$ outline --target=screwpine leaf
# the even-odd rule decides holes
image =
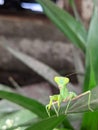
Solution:
[[[86,73],[85,77],[84,90],[86,90],[94,88],[96,86],[98,86],[98,0],[96,0],[96,2],[93,15],[90,25],[89,31],[88,33],[87,44],[86,59]],[[98,130],[98,112],[93,112],[95,113],[88,113],[84,115],[82,126],[81,130],[87,129],[92,130]]]
[[[45,106],[37,101],[33,99],[31,99],[29,98],[15,93],[4,91],[1,90],[0,93],[0,98],[6,99],[19,105],[29,110],[39,116],[39,117],[44,118],[48,116],[45,109]]]
[[[25,130],[53,130],[51,129],[55,128],[64,120],[65,116],[63,115],[59,115],[61,116],[56,117],[58,116],[48,118],[40,121],[35,124],[34,124]]]
[[[49,0],[35,0],[38,2],[42,5],[43,8],[45,13],[51,20],[65,35],[66,37],[67,35],[68,39],[81,49],[84,51],[85,51],[86,43],[87,33],[84,27],[80,22],[76,20],[70,15],[65,11],[57,7],[54,3]]]

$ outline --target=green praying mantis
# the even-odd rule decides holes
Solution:
[[[53,107],[54,109],[57,116],[58,116],[60,108],[61,103],[64,102],[68,102],[66,108],[65,113],[66,115],[71,101],[77,99],[82,96],[86,95],[86,94],[90,95],[88,97],[88,107],[90,111],[94,111],[93,110],[90,106],[91,91],[90,90],[83,93],[79,95],[78,96],[75,92],[71,92],[67,89],[67,85],[69,82],[69,78],[61,76],[56,76],[55,78],[54,76],[54,81],[55,81],[59,88],[60,93],[56,95],[50,96],[50,100],[48,105],[46,105],[46,110],[48,114],[49,117],[50,115],[50,110],[53,105]],[[58,107],[58,111],[55,107],[55,105],[56,103]]]

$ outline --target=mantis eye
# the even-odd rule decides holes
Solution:
[[[61,86],[65,85],[69,82],[69,78],[65,77],[61,77],[57,76],[54,78],[54,81],[59,85],[57,86]]]

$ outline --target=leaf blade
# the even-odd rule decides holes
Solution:
[[[5,91],[0,91],[0,98],[3,98],[15,103],[29,110],[37,115],[42,118],[44,118],[48,116],[46,112],[45,107],[44,105],[33,99],[31,99],[27,97],[14,93]]]
[[[83,25],[77,21],[70,15],[65,11],[57,7],[54,3],[49,0],[35,0],[41,4],[45,12],[45,13],[51,20],[65,35],[66,36],[72,41],[70,42],[74,42],[73,43],[84,51],[85,51],[86,42],[87,34],[86,30],[85,30]]]
[[[98,6],[96,3],[95,5],[94,12],[91,22],[88,35],[87,43],[87,47],[86,62],[86,72],[84,86],[84,90],[92,89],[93,88],[98,85],[98,35],[97,37],[98,33],[98,23],[97,25],[98,21]],[[97,130],[98,128],[98,123],[97,125],[98,119],[98,112],[93,112],[95,113],[87,113],[84,115],[82,125],[81,130],[85,129],[94,130],[92,129]]]
[[[98,83],[98,69],[97,65],[98,61],[98,56],[97,58],[98,54],[98,50],[97,52],[98,48],[98,35],[97,37],[98,29],[97,23],[98,21],[98,7],[95,7],[94,12],[94,14],[92,18],[89,30],[87,42],[87,46],[86,61],[86,71],[85,80],[84,87],[86,90],[91,89],[97,85]],[[89,86],[88,84],[89,82]]]
[[[61,123],[64,119],[65,117],[66,116],[62,115],[58,117],[51,117],[44,120],[42,120],[38,122],[35,124],[34,124],[25,130],[34,130],[32,129],[36,130],[40,130],[38,129],[45,130],[51,130]]]

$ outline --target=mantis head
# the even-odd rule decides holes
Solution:
[[[56,76],[55,78],[54,76],[54,81],[57,83],[58,87],[62,87],[67,86],[65,85],[69,83],[69,78],[60,76]]]

